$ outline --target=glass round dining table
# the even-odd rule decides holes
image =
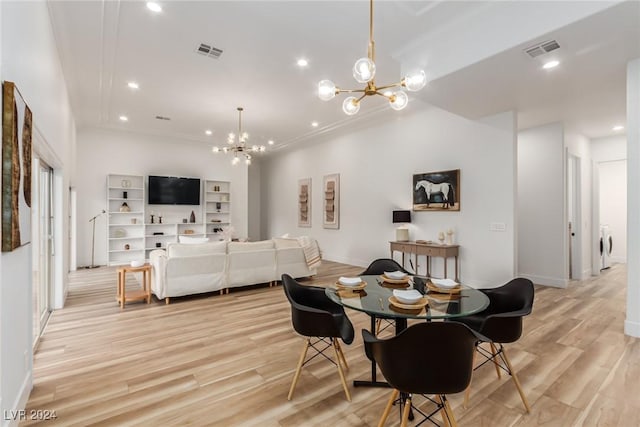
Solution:
[[[396,334],[407,328],[407,319],[442,320],[447,319],[451,320],[480,312],[489,306],[489,298],[481,291],[462,285],[459,293],[440,293],[431,291],[425,284],[428,279],[416,276],[411,277],[408,284],[394,284],[386,282],[378,275],[359,276],[367,284],[362,290],[352,290],[343,288],[331,287],[325,288],[325,292],[328,298],[341,306],[366,313],[371,317],[371,332],[375,334],[376,319],[389,319],[395,321]],[[415,288],[423,292],[427,300],[427,305],[416,308],[401,308],[390,302],[394,289],[410,289]],[[354,381],[354,386],[375,386],[388,387],[386,383],[376,381],[376,371],[375,362],[372,361],[372,376],[371,381]]]

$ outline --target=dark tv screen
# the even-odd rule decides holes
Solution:
[[[167,177],[161,176],[149,176],[148,183],[148,204],[173,205],[200,205],[200,179],[194,178]]]

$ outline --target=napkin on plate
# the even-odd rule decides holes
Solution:
[[[407,304],[411,304],[415,303],[420,300],[424,296],[420,292],[414,289],[406,290],[401,290],[395,289],[393,291],[393,295],[396,299],[402,303]]]
[[[362,281],[363,280],[359,277],[341,277],[338,279],[338,283],[344,286],[355,286],[359,285]]]
[[[404,279],[407,275],[408,274],[400,271],[396,271],[390,272],[385,271],[384,274],[387,278],[395,280],[399,280]]]
[[[451,279],[431,279],[431,282],[437,287],[443,289],[450,289],[455,287],[459,285],[458,283]]]

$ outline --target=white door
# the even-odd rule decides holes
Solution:
[[[37,220],[34,226],[34,242],[37,246],[37,254],[34,258],[33,303],[33,331],[34,335],[33,340],[35,346],[45,326],[51,311],[51,298],[53,283],[53,206],[53,169],[41,160],[35,160],[33,169],[36,173],[37,189],[33,194],[37,196],[37,200],[35,204],[37,211]]]

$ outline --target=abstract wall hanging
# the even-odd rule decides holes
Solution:
[[[306,178],[298,180],[298,227],[311,227],[311,178]]]
[[[22,245],[29,243],[31,239],[31,179],[32,143],[32,114],[13,82],[4,81],[3,88],[2,138],[2,252],[10,252]]]
[[[324,175],[323,184],[323,195],[324,199],[323,214],[323,227],[330,229],[339,229],[339,225],[340,209],[339,210],[340,200],[339,174]]]

